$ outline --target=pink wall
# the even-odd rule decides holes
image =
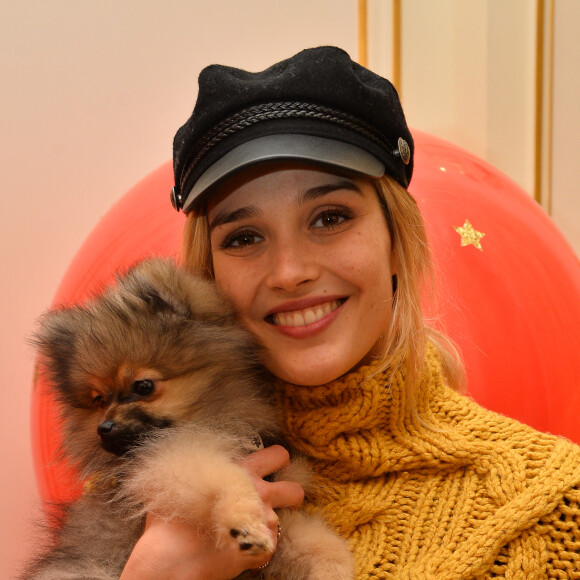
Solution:
[[[356,58],[357,42],[356,0],[277,1],[189,0],[90,1],[56,0],[49,2],[0,0],[0,77],[2,100],[0,111],[2,223],[2,324],[0,328],[3,402],[0,406],[0,444],[3,469],[0,514],[0,578],[13,577],[17,566],[31,547],[31,522],[38,507],[29,442],[29,400],[33,369],[33,353],[26,343],[35,319],[50,303],[62,275],[82,241],[107,208],[133,184],[170,157],[173,133],[189,114],[195,98],[197,73],[206,63],[219,62],[258,70],[307,46],[330,44],[342,46]]]

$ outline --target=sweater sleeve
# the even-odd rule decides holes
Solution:
[[[547,554],[546,571],[546,578],[571,578],[580,579],[580,486],[577,485],[570,489],[564,496],[554,511],[546,517],[542,518],[537,524],[545,542]]]
[[[580,486],[575,486],[567,491],[553,511],[538,521],[536,525],[513,540],[501,549],[492,567],[482,579],[501,578],[508,579],[517,578],[580,579]],[[535,554],[531,561],[525,554]]]

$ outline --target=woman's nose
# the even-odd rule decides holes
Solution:
[[[268,275],[266,281],[269,288],[290,291],[294,290],[303,283],[317,279],[320,274],[320,268],[313,252],[301,245],[290,242],[281,243],[276,247],[275,251],[271,251]]]

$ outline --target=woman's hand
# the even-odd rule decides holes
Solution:
[[[269,561],[271,554],[250,555],[240,550],[234,542],[218,546],[210,531],[196,528],[180,522],[162,520],[149,515],[147,521],[145,531],[133,550],[121,576],[121,580],[146,580],[155,578],[157,580],[187,579],[194,580],[231,580],[246,570],[260,567]],[[240,463],[249,473],[263,502],[267,523],[276,545],[278,530],[278,520],[274,508],[297,507],[303,502],[304,492],[299,484],[287,481],[267,482],[262,478],[287,466],[289,462],[288,452],[281,446],[275,445],[255,452],[244,458]]]

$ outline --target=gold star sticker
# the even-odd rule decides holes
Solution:
[[[481,251],[483,251],[480,241],[485,235],[485,233],[480,232],[474,229],[471,223],[466,219],[463,226],[456,227],[454,228],[461,238],[461,247],[469,245],[473,245],[474,246]]]

